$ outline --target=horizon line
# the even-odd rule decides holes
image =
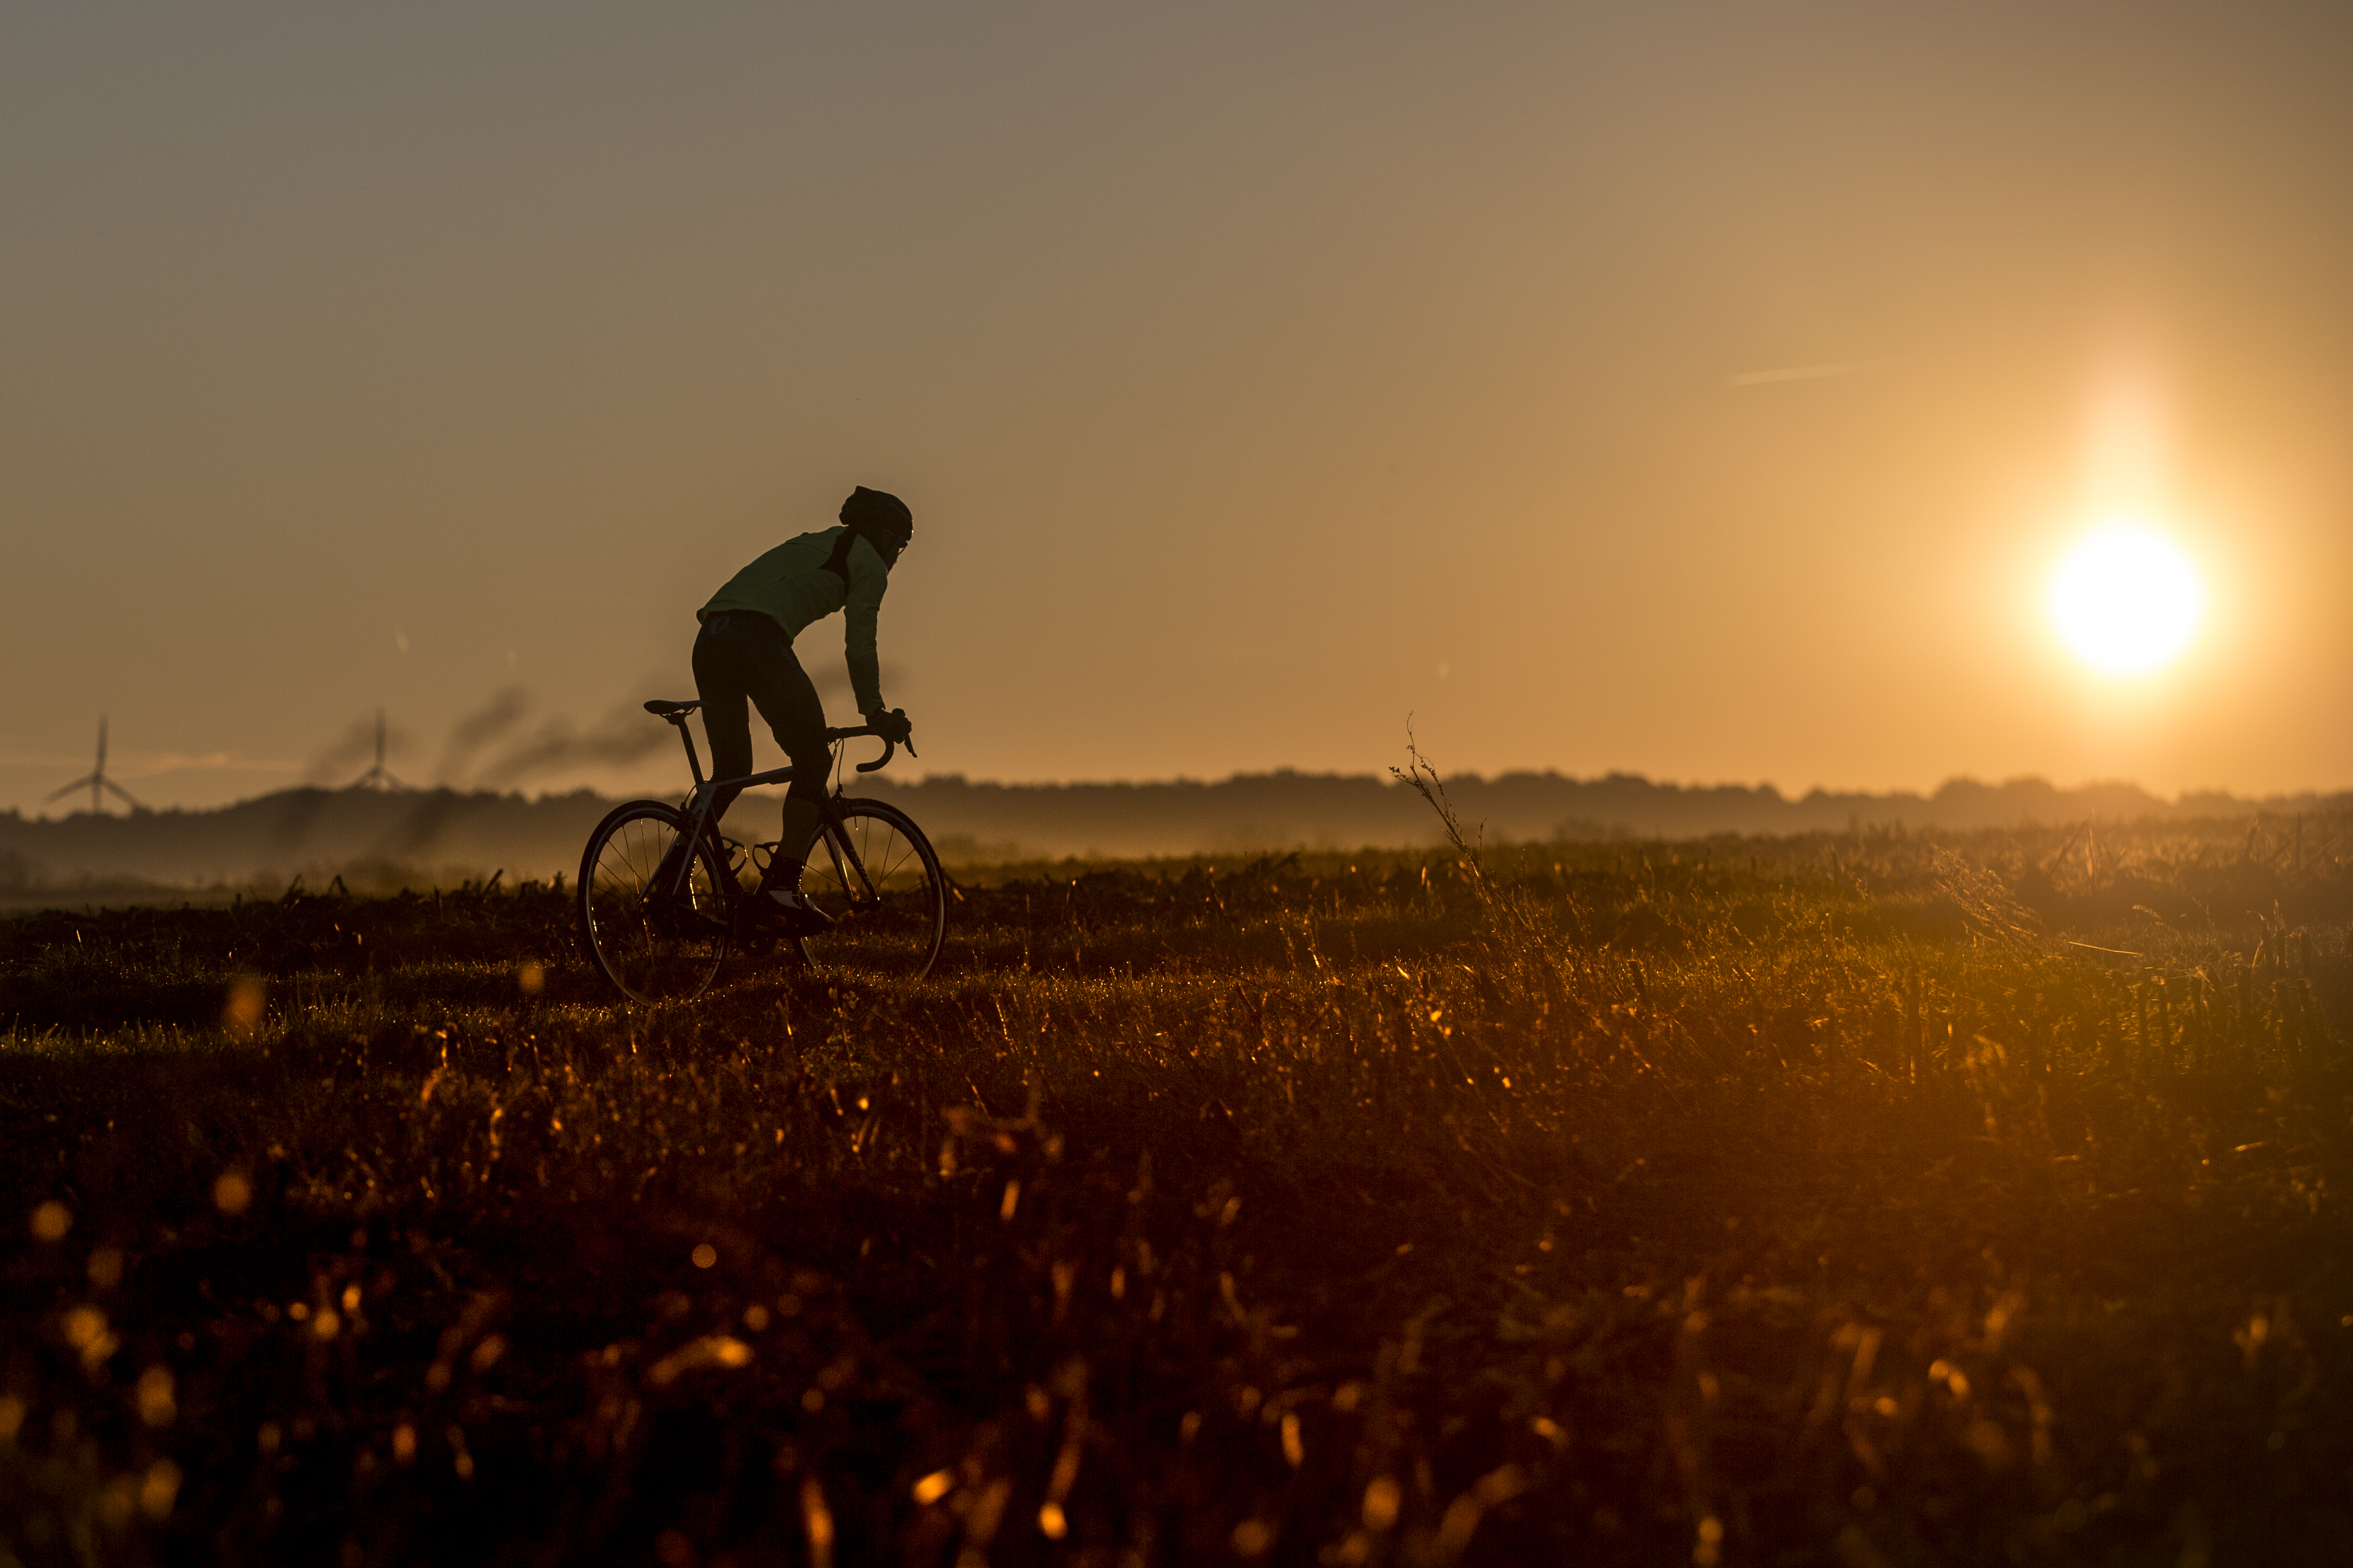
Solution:
[[[1957,787],[1999,793],[2022,787],[2064,795],[2125,791],[2158,805],[2177,809],[2196,800],[2254,806],[2309,801],[2324,805],[2353,795],[2353,785],[2321,786],[2245,795],[2218,786],[2186,787],[2168,796],[2126,778],[2096,778],[2063,785],[2040,773],[2019,773],[1995,781],[1967,773],[1951,774],[1932,787],[1848,788],[1815,784],[1793,793],[1768,780],[1702,782],[1663,779],[1620,768],[1586,776],[1555,768],[1511,768],[1490,774],[1467,771],[1440,775],[1444,783],[1487,786],[1515,779],[1555,780],[1582,788],[1623,782],[1670,794],[1700,795],[1728,791],[1771,797],[1791,806],[1821,800],[1932,803]],[[1216,788],[1249,782],[1287,778],[1345,784],[1372,783],[1386,790],[1406,787],[1402,781],[1372,772],[1312,771],[1284,766],[1259,771],[1238,770],[1217,780],[1179,775],[1140,779],[1098,778],[1018,781],[970,778],[959,772],[928,773],[916,778],[876,781],[891,787],[915,788],[935,784],[1011,791],[1103,789]],[[589,784],[537,789],[450,783],[380,787],[353,782],[346,784],[297,784],[206,805],[142,806],[121,816],[217,813],[296,793],[429,795],[442,794],[542,801],[585,794],[617,800],[635,797]],[[71,810],[48,817],[42,804],[16,802],[1,808],[20,820],[60,822],[93,814]],[[779,789],[782,785],[763,785],[746,794]]]

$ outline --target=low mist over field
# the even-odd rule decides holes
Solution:
[[[71,816],[49,822],[0,815],[0,898],[22,904],[47,897],[283,884],[295,876],[376,887],[453,885],[503,871],[511,880],[574,874],[588,832],[614,802],[588,791],[536,798],[491,792],[300,788],[216,810]],[[1229,855],[1431,846],[1441,838],[1429,810],[1409,787],[1376,777],[1284,773],[1202,783],[1011,785],[936,776],[908,784],[862,780],[859,792],[902,805],[927,826],[951,865],[1045,859]],[[2126,784],[2063,790],[2033,778],[1993,785],[1957,779],[1930,795],[1814,793],[1791,800],[1768,786],[1684,787],[1621,774],[1590,781],[1523,773],[1452,779],[1447,786],[1467,820],[1493,843],[1575,842],[1838,832],[1858,827],[1961,831],[2035,824],[2236,821],[2263,814],[2285,819],[2348,803],[2346,795],[2246,800],[2214,792],[2164,801]],[[730,813],[729,831],[748,841],[774,836],[773,805],[754,795]]]

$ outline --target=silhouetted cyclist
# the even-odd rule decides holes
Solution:
[[[762,919],[803,934],[830,922],[797,890],[803,861],[818,831],[830,763],[822,702],[794,652],[793,641],[808,625],[846,608],[845,656],[858,709],[879,734],[904,744],[912,731],[903,710],[886,709],[881,696],[876,639],[879,609],[893,566],[912,537],[912,510],[896,496],[860,486],[842,503],[839,526],[800,535],[764,553],[729,580],[697,614],[702,626],[692,649],[692,664],[715,779],[740,777],[754,771],[747,700],[758,710],[793,764],[794,773],[783,808],[780,841],[754,897]],[[725,814],[734,791],[717,800],[713,820]]]

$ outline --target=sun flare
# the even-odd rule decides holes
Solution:
[[[2193,638],[2204,616],[2205,594],[2196,568],[2187,555],[2166,536],[2143,523],[2121,521],[2105,525],[2077,542],[2063,558],[2051,582],[2048,607],[2061,638],[2090,668],[2111,676],[2152,673],[2173,661]]]

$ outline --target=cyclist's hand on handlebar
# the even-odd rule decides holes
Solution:
[[[902,710],[893,710],[886,713],[876,713],[868,716],[869,724],[877,735],[897,745],[905,746],[911,751],[912,724]]]

